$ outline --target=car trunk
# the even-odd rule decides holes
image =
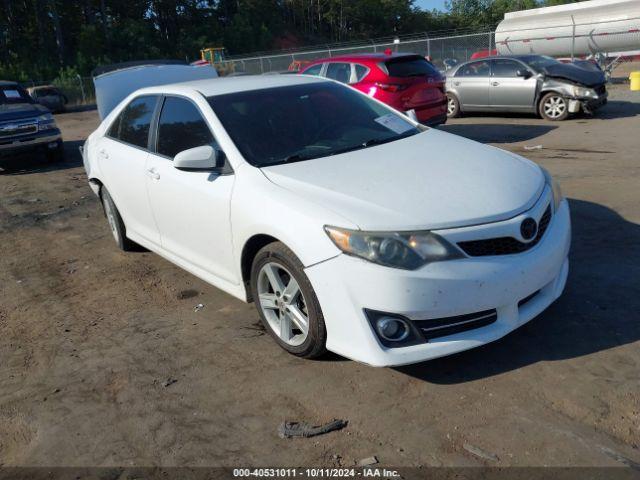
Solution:
[[[438,104],[444,102],[444,79],[434,66],[421,57],[416,55],[396,57],[384,62],[384,68],[389,76],[389,84],[398,85],[397,90],[405,110]]]

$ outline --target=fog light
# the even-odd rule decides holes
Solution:
[[[389,317],[382,317],[376,320],[376,328],[380,336],[387,341],[398,342],[404,340],[409,336],[410,330],[406,322],[402,319]]]

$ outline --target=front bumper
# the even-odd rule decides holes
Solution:
[[[16,154],[25,151],[37,149],[48,149],[50,145],[55,143],[58,147],[62,141],[61,133],[59,129],[53,129],[23,136],[18,136],[11,138],[4,138],[0,139],[0,156],[7,156]]]
[[[599,94],[597,98],[588,97],[580,98],[569,98],[569,113],[576,113],[582,110],[587,113],[591,113],[598,109],[607,104],[608,97],[608,93]]]
[[[568,202],[563,200],[541,241],[532,249],[521,254],[467,258],[451,261],[433,263],[414,271],[409,271],[379,266],[344,254],[307,268],[306,272],[314,288],[322,307],[327,331],[327,349],[343,356],[374,366],[393,366],[414,363],[447,355],[479,346],[498,339],[527,322],[547,308],[563,291],[568,273],[568,256],[571,234]],[[497,310],[497,320],[489,325],[460,333],[432,339],[425,343],[396,348],[387,348],[380,343],[364,313],[364,309],[393,313],[412,320],[433,319],[467,314],[492,309]],[[520,306],[519,302],[535,292],[539,292],[533,299]]]
[[[445,123],[447,120],[447,102],[445,96],[444,100],[433,104],[422,105],[414,108],[417,120],[424,125],[433,126]]]

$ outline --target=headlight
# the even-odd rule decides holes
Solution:
[[[391,267],[412,270],[416,269],[428,263],[465,257],[456,248],[439,236],[428,231],[412,232],[369,232],[326,226],[325,230],[336,246],[345,253],[362,258],[371,262]]]
[[[593,97],[597,96],[597,95],[594,90],[586,88],[580,87],[575,87],[574,85],[573,90],[573,96],[578,97]]]
[[[38,128],[40,131],[53,129],[57,128],[55,121],[51,113],[47,113],[37,117],[38,123]]]
[[[554,207],[554,213],[558,210],[560,203],[563,198],[562,192],[559,184],[544,167],[540,167],[546,179],[546,183],[550,186],[552,190]]]

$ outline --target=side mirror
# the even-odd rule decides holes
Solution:
[[[179,152],[174,158],[173,164],[176,169],[187,170],[211,170],[217,168],[222,167],[224,163],[223,153],[210,146],[200,146]]]
[[[532,75],[530,71],[526,69],[521,69],[516,72],[516,75],[525,79],[526,79],[530,78]]]

